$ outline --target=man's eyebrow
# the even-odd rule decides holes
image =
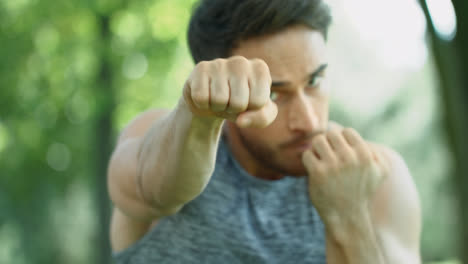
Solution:
[[[309,80],[314,78],[320,74],[327,68],[328,64],[323,64],[319,66],[318,69],[309,75]]]
[[[319,66],[315,71],[308,75],[308,78],[309,80],[314,78],[324,71],[327,68],[328,64],[323,64]],[[277,87],[286,85],[290,82],[286,81],[273,81],[272,83],[272,87]]]

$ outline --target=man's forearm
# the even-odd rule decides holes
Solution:
[[[367,213],[359,213],[352,217],[340,218],[338,217],[333,220],[329,221],[324,220],[326,227],[327,264],[385,264],[380,246],[378,243],[374,229],[369,216]]]
[[[171,210],[179,207],[198,196],[208,182],[214,167],[218,142],[223,121],[219,118],[194,116],[190,111],[182,98],[177,107],[170,113],[155,124],[145,136],[142,142],[138,159],[140,171],[137,177],[144,197],[161,210]]]

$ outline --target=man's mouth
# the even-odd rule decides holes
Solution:
[[[300,151],[304,151],[311,148],[312,146],[312,141],[314,137],[318,135],[323,133],[323,131],[317,131],[306,136],[302,136],[286,142],[281,145],[282,148],[290,149],[294,149]]]
[[[297,151],[303,152],[307,150],[312,148],[312,143],[310,142],[303,142],[305,143],[296,144],[291,146],[290,148],[291,148]]]

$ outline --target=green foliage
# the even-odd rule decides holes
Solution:
[[[1,0],[0,5],[0,110],[0,204],[0,263],[91,263],[97,249],[91,242],[96,239],[98,207],[94,197],[95,179],[106,175],[96,175],[94,162],[97,158],[95,141],[97,117],[110,109],[104,102],[110,99],[101,93],[110,89],[116,94],[115,110],[116,132],[139,112],[152,107],[170,107],[175,104],[183,84],[179,81],[191,64],[185,44],[185,30],[193,1],[137,1],[127,3],[122,1],[69,1],[27,0],[15,1]],[[112,87],[100,87],[101,70],[106,60],[109,64]],[[107,18],[111,35],[104,35],[103,27]]]

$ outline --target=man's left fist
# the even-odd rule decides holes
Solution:
[[[309,174],[309,194],[312,202],[318,211],[322,218],[326,218],[347,217],[351,214],[364,210],[368,210],[368,206],[377,188],[385,177],[387,173],[387,163],[382,154],[377,151],[375,147],[363,140],[361,136],[352,128],[347,128],[343,129],[334,129],[322,134],[315,136],[312,141],[312,148],[304,152],[302,158],[304,164]]]

